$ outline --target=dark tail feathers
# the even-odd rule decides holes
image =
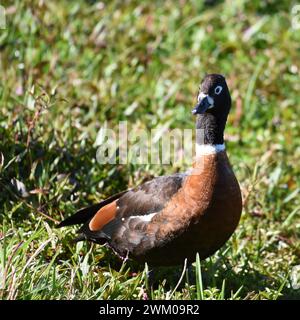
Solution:
[[[127,190],[120,193],[114,195],[106,199],[99,203],[82,209],[77,212],[73,215],[67,218],[57,225],[56,227],[59,228],[72,225],[81,224],[85,223],[86,222],[94,216],[100,208],[113,201],[119,198],[124,194],[128,191]]]

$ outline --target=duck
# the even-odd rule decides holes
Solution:
[[[191,113],[196,116],[196,154],[191,168],[183,173],[177,173],[167,176],[159,176],[136,187],[116,194],[98,203],[82,209],[60,223],[57,227],[63,227],[81,224],[76,241],[86,240],[107,246],[122,259],[132,259],[153,267],[181,265],[186,259],[190,264],[195,260],[197,252],[202,260],[212,255],[224,245],[234,232],[238,225],[242,210],[242,199],[240,187],[228,158],[224,141],[224,132],[227,120],[231,107],[231,96],[224,76],[219,74],[207,74],[201,82],[197,97],[197,102]]]

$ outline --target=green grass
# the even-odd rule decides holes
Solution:
[[[0,31],[0,248],[0,299],[171,299],[300,299],[300,291],[293,288],[291,281],[292,267],[300,264],[300,125],[300,78],[300,32],[292,27],[291,9],[295,1],[217,1],[212,5],[206,5],[200,1],[177,1],[150,1],[142,4],[138,1],[5,1],[7,28]],[[244,208],[240,224],[234,235],[220,251],[206,261],[197,261],[189,272],[178,267],[159,271],[155,285],[150,284],[145,268],[129,261],[123,264],[106,248],[86,243],[70,243],[76,229],[54,229],[55,223],[78,209],[154,176],[187,169],[169,166],[97,165],[95,142],[98,130],[106,125],[112,129],[122,120],[127,120],[132,130],[159,128],[193,128],[194,120],[190,114],[199,83],[204,74],[213,72],[225,74],[232,94],[233,106],[226,132],[228,152],[243,192]]]

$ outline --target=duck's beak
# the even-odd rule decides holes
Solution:
[[[203,114],[209,109],[213,107],[214,103],[214,102],[213,98],[208,95],[209,94],[205,94],[201,93],[198,102],[192,111],[193,114]]]

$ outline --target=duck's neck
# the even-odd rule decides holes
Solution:
[[[225,150],[224,137],[224,131],[227,119],[227,116],[222,118],[217,118],[215,115],[209,113],[197,115],[196,126],[196,155],[216,153]]]

